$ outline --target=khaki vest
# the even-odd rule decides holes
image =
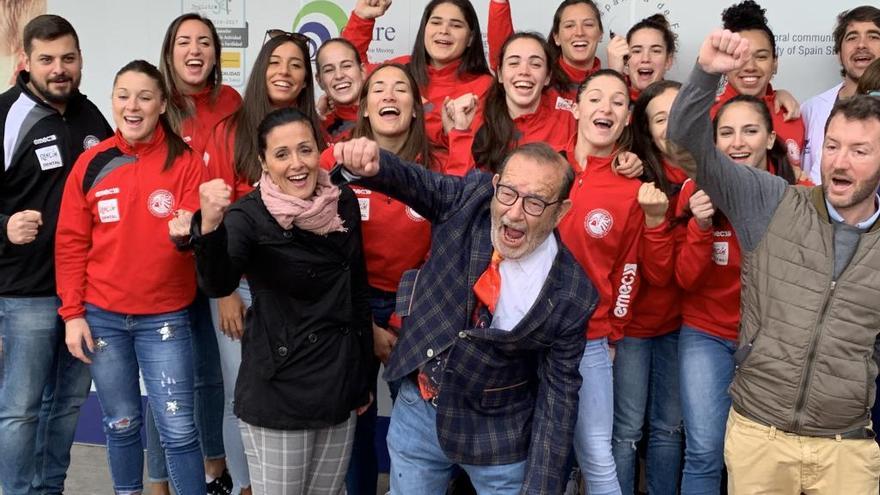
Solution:
[[[820,187],[788,187],[772,219],[766,234],[754,251],[744,254],[742,264],[742,304],[739,346],[754,345],[737,370],[731,390],[734,406],[740,413],[783,431],[812,436],[828,436],[857,429],[868,425],[875,392],[874,381],[878,370],[872,355],[880,326],[880,221],[862,236],[854,256],[836,282],[832,283],[834,259],[833,231]]]

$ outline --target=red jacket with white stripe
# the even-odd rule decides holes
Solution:
[[[640,275],[638,255],[644,222],[644,216],[636,198],[642,182],[618,175],[613,171],[612,157],[588,157],[585,170],[574,159],[574,137],[567,150],[567,155],[576,175],[570,196],[572,207],[558,227],[562,240],[582,266],[599,293],[600,302],[588,324],[585,336],[589,339],[607,337],[613,342],[621,339],[633,313],[632,306],[638,290]]]
[[[327,115],[321,122],[321,129],[325,141],[328,145],[343,141],[348,139],[358,120],[359,104],[357,102],[347,105],[336,105],[333,111]]]
[[[77,161],[65,185],[56,237],[55,251],[58,294],[62,302],[59,313],[65,321],[84,315],[86,302],[109,311],[126,314],[156,314],[179,310],[192,302],[196,289],[195,265],[192,253],[178,250],[169,237],[168,223],[177,210],[197,211],[199,207],[198,187],[203,182],[205,167],[197,154],[188,150],[176,160],[169,170],[163,170],[167,150],[164,131],[158,126],[150,142],[130,145],[119,133],[83,153]]]

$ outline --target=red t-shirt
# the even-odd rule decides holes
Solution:
[[[83,316],[85,301],[108,311],[126,314],[156,314],[179,310],[192,303],[196,289],[195,265],[192,253],[178,250],[169,237],[168,223],[177,210],[195,211],[199,209],[198,187],[203,182],[205,170],[202,160],[196,153],[187,150],[168,171],[163,169],[167,150],[164,131],[158,126],[150,142],[130,146],[119,133],[83,153],[76,162],[65,185],[57,231],[55,249],[58,293],[62,303],[59,313],[64,320]]]

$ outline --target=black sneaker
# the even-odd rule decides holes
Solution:
[[[216,478],[211,482],[206,484],[206,495],[229,495],[232,493],[233,483],[230,475],[227,469],[224,470],[220,477]]]

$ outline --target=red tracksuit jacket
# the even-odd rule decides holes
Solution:
[[[562,240],[582,266],[599,293],[600,302],[588,324],[586,335],[588,339],[607,337],[613,342],[623,338],[625,328],[632,316],[633,302],[638,290],[640,274],[638,255],[644,222],[644,215],[636,199],[641,181],[617,175],[612,169],[612,157],[589,157],[585,169],[574,161],[574,137],[567,150],[567,156],[576,173],[576,178],[571,191],[572,208],[558,225]]]
[[[428,137],[435,147],[435,154],[444,164],[448,158],[450,145],[443,131],[440,111],[444,101],[448,97],[452,99],[468,93],[474,93],[482,102],[493,81],[493,77],[489,75],[465,75],[461,76],[457,73],[460,65],[460,60],[438,69],[428,65],[428,85],[424,88],[420,88],[424,106],[426,128]],[[357,48],[362,60],[369,60],[367,52],[372,38],[375,20],[364,20],[352,12],[341,36],[348,40]],[[470,129],[478,129],[483,121],[482,111],[479,106]],[[410,55],[395,58],[390,62],[409,63]],[[370,70],[376,67],[372,65]]]
[[[195,110],[193,115],[183,121],[181,134],[184,140],[199,154],[204,152],[214,128],[219,122],[236,111],[240,107],[242,100],[238,92],[229,86],[222,85],[216,101],[211,103],[211,88],[206,88],[200,92],[190,96],[193,101]]]
[[[802,118],[789,121],[785,121],[783,111],[773,114],[776,92],[769,83],[763,100],[770,111],[776,136],[786,147],[789,163],[800,168],[801,160],[801,153],[803,149],[805,140],[805,127]],[[716,97],[716,101],[710,112],[713,119],[721,105],[738,94],[731,84],[726,84],[722,92]]]
[[[351,189],[356,195],[360,206],[362,234],[369,286],[388,292],[396,292],[401,277],[406,270],[419,267],[426,259],[431,243],[431,224],[405,204],[384,194],[351,184]],[[324,150],[321,156],[321,166],[328,171],[335,165],[332,146]]]
[[[544,142],[558,152],[565,151],[571,139],[577,132],[577,124],[572,113],[568,110],[553,108],[546,99],[542,98],[541,102],[534,113],[523,115],[513,120],[517,133],[517,144],[522,145],[537,142]],[[466,172],[476,166],[472,151],[473,144],[476,137],[475,132],[470,131],[466,132],[453,130],[449,136],[451,154],[449,158],[455,169],[461,168]]]
[[[194,212],[199,208],[198,186],[203,182],[205,167],[197,153],[188,151],[178,158],[170,170],[163,170],[166,154],[165,133],[158,126],[150,142],[130,146],[119,133],[83,153],[77,161],[65,185],[56,237],[55,249],[58,293],[62,303],[59,313],[64,320],[83,316],[85,301],[108,311],[126,314],[156,314],[179,310],[192,302],[196,289],[195,265],[192,253],[179,251],[169,238],[168,223],[178,209]]]
[[[658,227],[650,228],[645,227],[639,254],[642,276],[638,296],[635,300],[632,319],[626,329],[626,336],[641,338],[649,338],[662,336],[678,329],[681,325],[681,291],[674,277],[676,244],[683,241],[686,231],[686,223],[676,217],[676,209],[678,194],[669,198],[669,207],[666,214],[666,221]],[[663,166],[666,177],[671,183],[681,185],[687,178],[686,174],[679,168],[664,161]]]
[[[741,251],[735,232],[730,223],[723,214],[717,213],[713,227],[705,231],[701,230],[692,216],[688,221],[685,241],[679,244],[675,266],[676,281],[683,290],[681,305],[683,323],[712,335],[733,341],[737,339],[740,316],[740,273]],[[680,192],[676,211],[684,216],[689,209],[689,199],[696,190],[696,183],[688,178]]]

